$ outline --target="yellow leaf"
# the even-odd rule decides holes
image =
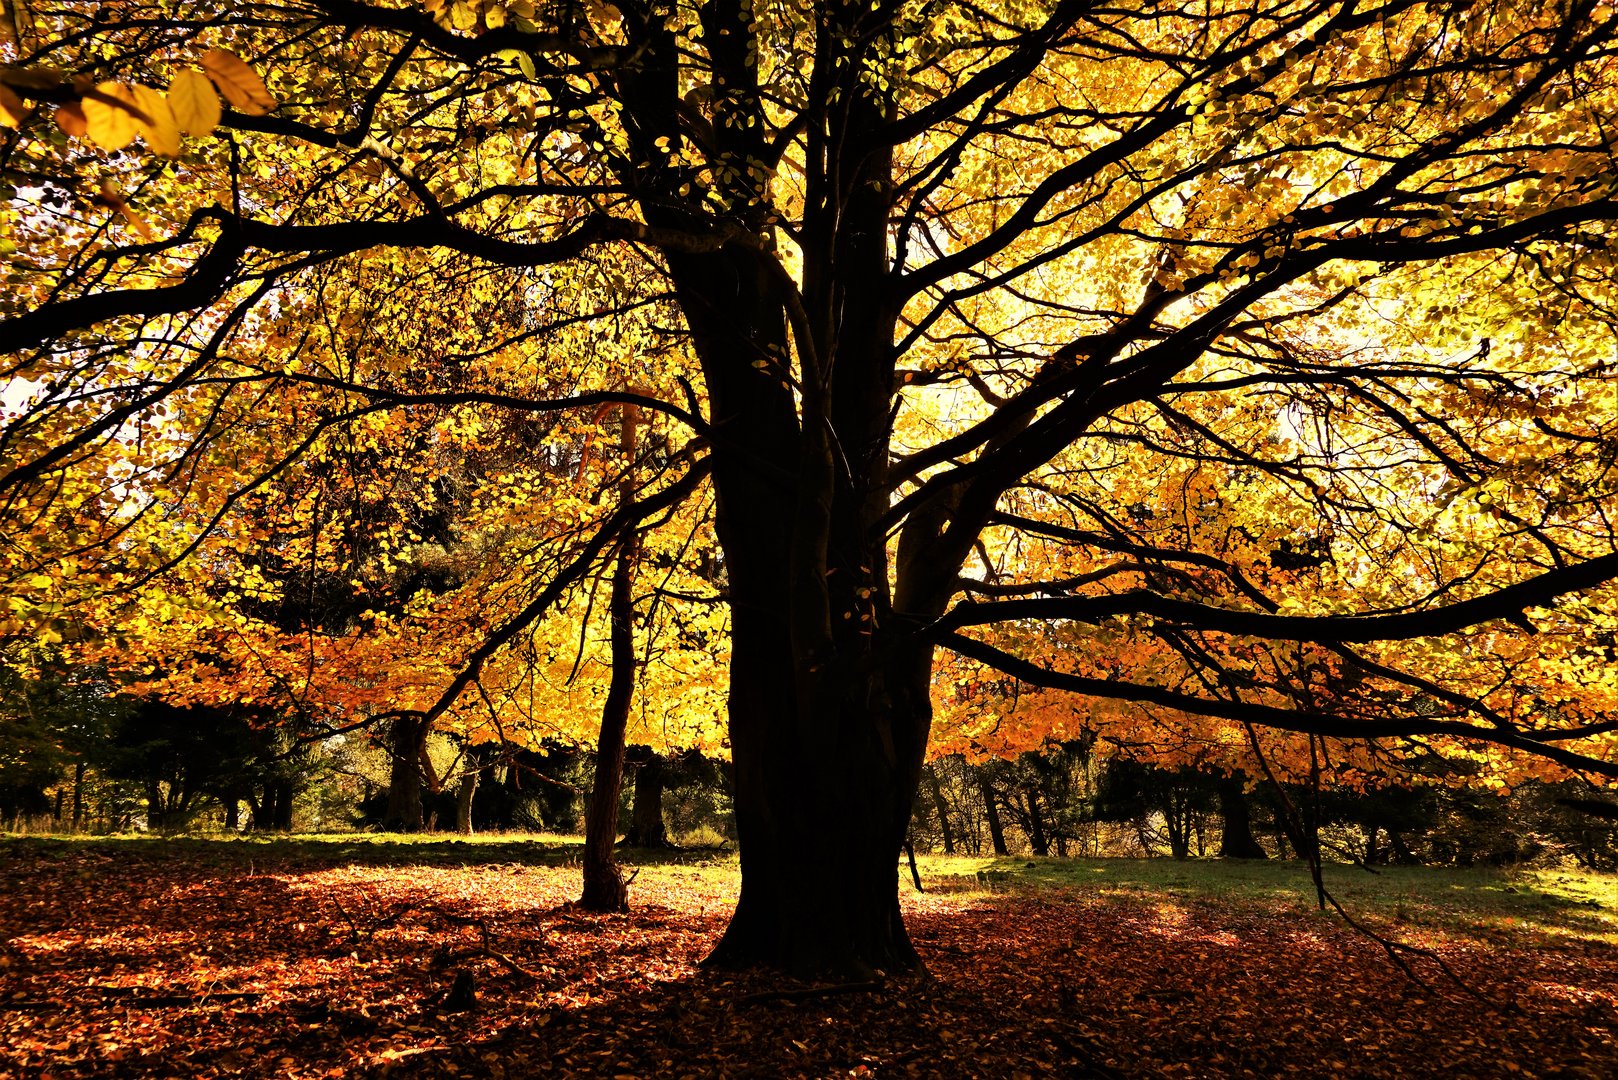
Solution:
[[[178,156],[181,151],[180,131],[173,111],[166,97],[162,92],[148,86],[138,85],[132,88],[136,105],[145,116],[145,121],[137,121],[137,128],[153,151],[163,156],[172,157]]]
[[[0,127],[19,128],[28,108],[18,95],[8,87],[0,82]]]
[[[276,108],[278,103],[268,90],[260,76],[240,58],[227,50],[215,49],[205,54],[199,62],[221,95],[235,108],[248,115],[264,115]]]
[[[82,107],[78,102],[57,107],[54,118],[57,124],[63,132],[72,137],[79,138],[87,135],[87,120]]]
[[[137,134],[137,119],[146,119],[135,103],[133,92],[124,84],[109,81],[101,83],[85,95],[82,104],[88,138],[105,149],[116,151],[128,145]]]
[[[131,210],[126,203],[120,207],[120,212],[130,226],[145,240],[150,242],[156,239],[156,235],[154,231],[142,216]]]
[[[168,97],[179,127],[188,135],[203,136],[210,134],[218,124],[222,111],[218,95],[206,75],[197,69],[184,69],[177,74],[170,85]]]

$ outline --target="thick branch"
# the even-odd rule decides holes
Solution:
[[[1290,616],[1220,608],[1137,590],[1101,596],[1024,598],[985,602],[964,602],[937,621],[934,632],[948,632],[960,627],[1026,619],[1066,619],[1090,623],[1121,615],[1145,615],[1199,630],[1283,640],[1336,643],[1395,640],[1446,635],[1492,620],[1522,621],[1525,608],[1549,606],[1559,595],[1591,588],[1618,577],[1618,552],[1553,570],[1484,595],[1438,608],[1374,616]]]
[[[938,643],[958,654],[980,662],[1028,684],[1104,698],[1161,706],[1179,711],[1296,732],[1336,738],[1375,739],[1420,736],[1448,736],[1489,743],[1537,754],[1572,769],[1618,778],[1618,765],[1530,739],[1519,733],[1452,720],[1415,716],[1372,720],[1247,702],[1209,699],[1154,686],[1081,676],[1048,670],[989,645],[956,633],[941,636]]]

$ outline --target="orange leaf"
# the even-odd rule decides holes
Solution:
[[[205,54],[199,62],[221,95],[235,108],[248,115],[264,115],[276,108],[278,103],[268,90],[260,76],[234,53],[220,49],[214,49]]]
[[[87,135],[87,120],[82,106],[78,103],[72,103],[58,107],[55,111],[54,119],[61,130],[71,137],[79,138]]]

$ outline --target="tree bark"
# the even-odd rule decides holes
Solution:
[[[838,702],[843,712],[811,730],[744,719],[782,714],[784,681],[767,673],[790,655],[762,656],[745,645],[759,640],[739,625],[732,662],[732,737],[736,779],[736,808],[743,878],[741,896],[729,927],[707,963],[720,967],[772,966],[801,976],[866,979],[881,971],[905,971],[921,966],[899,911],[896,872],[919,779],[925,737],[918,718],[927,717],[925,669],[873,673],[867,678],[848,677]]]
[[[630,826],[623,841],[628,845],[643,848],[662,848],[670,846],[667,838],[663,815],[663,795],[665,787],[666,767],[662,756],[654,752],[648,752],[644,760],[636,767]]]
[[[940,825],[941,837],[944,854],[952,856],[955,852],[954,841],[950,825],[948,805],[944,797],[935,764],[924,769],[924,773]]]
[[[426,740],[426,729],[422,721],[409,717],[399,717],[393,721],[389,734],[390,767],[386,806],[382,822],[383,828],[389,831],[406,832],[420,831],[424,825],[424,810],[422,796],[422,779],[419,762]]]
[[[1029,841],[1034,855],[1044,857],[1049,856],[1049,843],[1036,790],[1031,786],[1024,789],[1029,827]]]
[[[462,835],[472,835],[474,830],[472,815],[473,801],[480,777],[479,769],[474,767],[467,770],[460,779],[456,789],[456,831]]]
[[[910,820],[932,714],[928,694],[932,649],[914,631],[945,608],[971,544],[941,556],[899,543],[899,568],[889,574],[889,455],[897,354],[893,347],[899,307],[889,264],[894,152],[882,133],[897,107],[871,92],[858,67],[837,65],[829,52],[816,60],[812,95],[837,106],[806,127],[809,207],[797,243],[803,254],[801,288],[783,278],[772,252],[767,195],[744,170],[727,190],[737,220],[756,228],[762,251],[740,242],[701,252],[670,247],[664,254],[708,391],[717,531],[729,582],[733,645],[729,713],[742,884],[738,906],[709,963],[724,967],[773,967],[799,974],[869,978],[872,972],[920,967],[899,914],[897,860]],[[724,1],[700,6],[714,68],[725,75],[713,129],[737,160],[770,158],[757,63],[746,49],[750,5]],[[648,59],[621,72],[619,86],[646,132],[674,125],[680,97],[678,43],[667,23],[647,23]],[[648,224],[711,233],[711,222],[686,212],[672,196],[641,200]],[[823,35],[864,33],[865,8],[835,4],[817,8]],[[949,514],[928,515],[921,532],[934,539]],[[671,171],[652,181],[680,184]]]
[[[586,835],[583,857],[583,887],[579,905],[588,911],[619,912],[628,910],[626,883],[614,857],[625,750],[625,737],[635,681],[635,666],[631,612],[632,554],[621,549],[612,576],[610,607],[612,670],[603,711],[592,792],[586,814]]]
[[[975,767],[976,777],[985,808],[986,818],[990,833],[992,847],[995,855],[1004,856],[1008,854],[1002,821],[999,814],[995,792],[985,766],[980,765]]]
[[[75,762],[72,799],[72,831],[76,834],[83,830],[84,823],[84,780],[86,769],[86,764],[82,759]]]
[[[613,571],[609,604],[611,672],[598,741],[594,782],[586,815],[581,907],[596,912],[619,912],[628,910],[627,884],[614,857],[626,746],[626,733],[636,679],[637,664],[634,647],[632,586],[639,549],[638,534],[622,537]],[[620,498],[627,503],[635,494],[630,476],[636,452],[637,410],[625,405],[621,419],[620,446],[624,460],[625,477],[620,490]]]
[[[1218,856],[1222,858],[1243,859],[1263,859],[1269,857],[1254,835],[1242,773],[1237,773],[1220,779],[1217,789],[1222,824],[1221,841]]]
[[[147,808],[147,829],[152,830],[160,830],[166,825],[166,806],[161,789],[160,782],[155,780],[147,780],[145,786],[145,793]]]

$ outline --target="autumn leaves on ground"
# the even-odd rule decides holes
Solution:
[[[571,846],[544,842],[352,842],[89,841],[5,840],[0,850],[0,1077],[163,1076],[1080,1076],[1611,1077],[1618,1065],[1618,887],[1598,876],[1398,870],[1374,879],[1343,867],[1333,876],[1346,903],[1371,927],[1437,951],[1466,985],[1447,980],[1427,958],[1410,960],[1425,986],[1404,977],[1378,944],[1314,909],[1306,875],[1294,864],[923,860],[924,894],[905,888],[906,915],[933,977],[848,992],[698,970],[735,900],[734,861],[677,855],[638,867],[628,916],[590,916],[567,906],[579,885]]]

